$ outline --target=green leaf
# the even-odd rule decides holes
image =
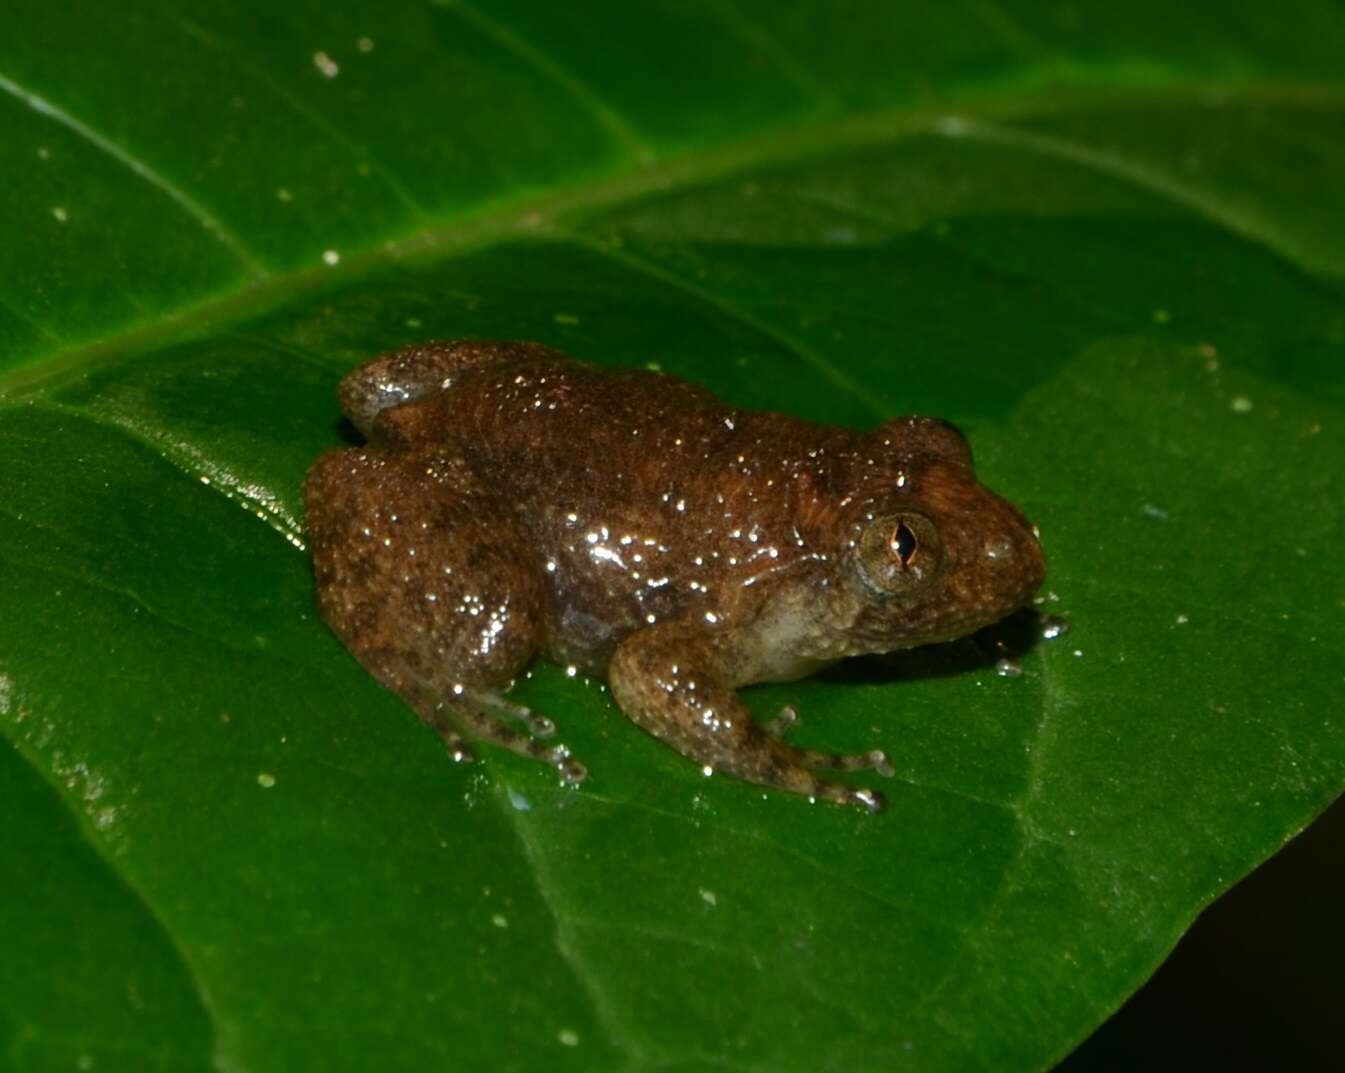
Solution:
[[[884,5],[439,3],[388,14],[370,3],[193,10],[79,2],[9,10],[0,49],[0,547],[0,884],[0,1069],[266,1070],[1040,1070],[1070,1049],[1145,979],[1202,907],[1298,831],[1345,787],[1340,486],[1345,475],[1345,19],[1325,0],[1287,0],[1270,22],[1235,5]],[[712,778],[626,723],[598,684],[540,665],[517,693],[554,717],[592,775],[579,791],[497,749],[467,769],[348,656],[316,616],[297,491],[308,463],[342,438],[333,385],[365,357],[415,339],[532,337],[602,363],[661,366],[745,405],[865,426],[901,411],[935,413],[969,430],[983,477],[1041,524],[1050,564],[1044,609],[1068,615],[1070,633],[1024,651],[1022,678],[1000,678],[969,642],[745,694],[757,713],[799,704],[802,742],[834,749],[885,746],[898,769],[883,816],[836,810]]]

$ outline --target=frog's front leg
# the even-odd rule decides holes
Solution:
[[[752,667],[757,641],[746,635],[727,630],[707,636],[691,625],[674,621],[634,633],[617,647],[608,670],[609,689],[622,710],[636,724],[699,764],[756,783],[840,804],[853,804],[875,812],[883,806],[882,795],[866,788],[854,788],[819,778],[813,769],[852,770],[871,768],[888,775],[892,771],[881,751],[841,756],[793,747],[756,721],[736,695],[735,685],[753,678]]]

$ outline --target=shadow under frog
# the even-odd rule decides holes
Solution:
[[[736,695],[747,683],[795,680],[853,656],[890,653],[966,636],[1026,605],[1044,577],[1044,561],[1034,530],[1016,508],[977,483],[966,439],[945,421],[899,417],[867,433],[726,406],[702,388],[653,371],[596,368],[534,343],[461,341],[413,346],[374,359],[340,383],[341,407],[367,443],[327,453],[310,469],[304,489],[321,613],[357,659],[443,737],[456,759],[470,759],[467,739],[490,741],[555,765],[565,778],[579,782],[586,772],[563,745],[553,744],[551,720],[503,700],[502,691],[537,654],[605,678],[616,703],[633,722],[707,769],[826,801],[878,809],[880,794],[828,780],[821,772],[891,769],[882,751],[837,755],[794,747],[783,740],[793,712],[772,723],[757,723]]]

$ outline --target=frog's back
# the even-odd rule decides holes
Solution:
[[[848,432],[771,413],[740,411],[678,378],[644,370],[597,367],[559,356],[539,355],[471,370],[434,400],[390,414],[395,421],[419,426],[412,439],[462,452],[480,480],[504,501],[527,531],[553,593],[545,650],[552,658],[600,669],[616,643],[636,629],[680,615],[726,583],[750,596],[765,595],[767,585],[742,588],[753,573],[778,574],[790,561],[811,551],[800,541],[797,496],[819,487],[830,451],[805,464],[814,480],[798,480],[798,463],[817,444],[833,445]]]
[[[678,442],[710,448],[731,429],[733,411],[703,389],[670,376],[643,370],[602,368],[560,357],[530,360],[482,370],[468,378],[444,401],[450,412],[463,423],[466,444],[484,466],[508,472],[514,483],[545,489],[558,479],[569,481],[587,474],[602,480],[603,484],[657,481],[657,473],[677,452]]]

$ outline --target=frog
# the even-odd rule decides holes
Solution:
[[[731,405],[704,388],[658,370],[588,364],[536,342],[463,339],[403,346],[354,368],[338,385],[339,405],[364,442],[327,451],[309,469],[303,491],[319,613],[355,658],[439,735],[455,760],[470,761],[481,742],[553,765],[565,782],[580,784],[588,770],[556,736],[554,720],[508,698],[512,685],[538,656],[604,680],[613,702],[631,722],[711,773],[825,802],[879,811],[884,795],[843,772],[894,773],[884,750],[834,754],[791,744],[786,733],[799,719],[792,705],[770,720],[755,718],[738,693],[753,683],[795,681],[844,660],[961,639],[1026,606],[1044,579],[1045,562],[1038,532],[1019,509],[978,482],[967,437],[946,420],[920,416],[895,416],[866,431]]]

